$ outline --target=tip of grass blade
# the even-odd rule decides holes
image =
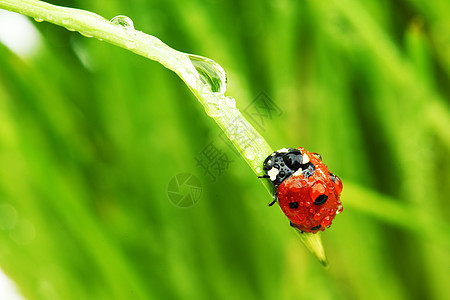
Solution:
[[[300,238],[306,246],[311,253],[316,256],[316,257],[323,266],[326,267],[328,266],[328,262],[323,245],[321,240],[320,233],[305,233],[307,232],[302,233],[299,229],[295,228],[294,228]]]

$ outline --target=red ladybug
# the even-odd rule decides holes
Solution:
[[[273,205],[278,200],[281,208],[291,222],[291,226],[298,228],[303,232],[308,232],[315,233],[330,226],[335,215],[341,213],[343,209],[340,199],[340,195],[343,187],[342,183],[339,177],[330,172],[325,164],[323,164],[321,156],[317,153],[310,153],[300,146],[298,149],[290,148],[284,148],[274,152],[265,159],[263,168],[265,175],[258,177],[270,179],[275,189],[274,200],[269,206]]]

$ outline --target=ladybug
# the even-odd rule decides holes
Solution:
[[[322,157],[317,153],[313,153],[309,152],[300,146],[298,149],[290,148],[284,148],[274,152],[265,159],[263,167],[264,175],[258,178],[269,178],[274,188],[274,201],[269,204],[271,207],[277,200],[282,210],[289,219],[292,227],[296,227],[303,232],[315,233],[321,231],[330,226],[336,214],[342,213],[343,208],[340,199],[343,186],[340,178],[329,171],[327,166],[322,161]]]

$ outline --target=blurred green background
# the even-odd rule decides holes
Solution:
[[[0,265],[28,299],[448,299],[450,276],[450,125],[450,3],[446,1],[353,1],[253,1],[163,1],[159,0],[85,1],[55,1],[51,3],[93,11],[109,19],[121,13],[132,18],[137,29],[156,36],[177,50],[209,57],[221,64],[228,73],[228,94],[236,98],[238,107],[244,110],[263,91],[283,112],[266,118],[259,130],[274,148],[302,146],[322,155],[330,170],[340,176],[344,184],[342,199],[344,211],[322,235],[330,264],[328,269],[323,268],[300,242],[278,207],[266,207],[271,198],[248,166],[220,137],[221,132],[181,80],[159,64],[116,47],[46,23],[33,23],[43,37],[39,54],[24,60],[0,44]],[[168,183],[178,173],[191,173],[200,180],[202,191],[198,203],[188,208],[179,208],[168,200]],[[196,159],[211,142],[232,161],[214,180],[197,163]]]

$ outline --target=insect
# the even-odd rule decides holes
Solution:
[[[265,159],[263,167],[264,175],[258,178],[266,178],[270,179],[275,191],[273,195],[274,199],[268,206],[272,206],[277,200],[282,210],[289,219],[292,227],[296,227],[303,232],[310,232],[314,233],[321,231],[330,226],[336,214],[341,213],[343,209],[340,197],[343,186],[340,178],[329,171],[327,166],[322,161],[322,157],[317,153],[313,153],[309,152],[300,146],[298,149],[290,148],[284,148],[274,152]]]

